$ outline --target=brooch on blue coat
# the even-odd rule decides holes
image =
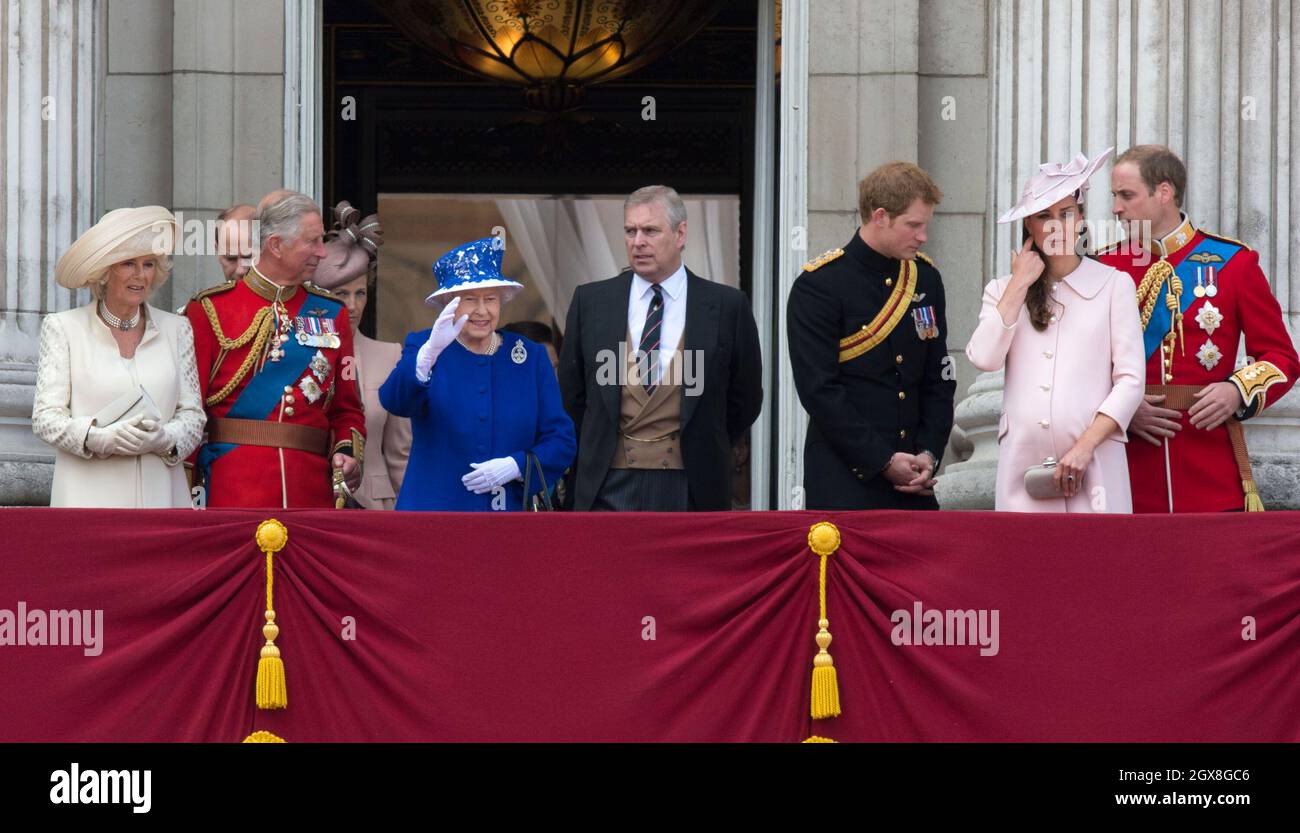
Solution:
[[[516,364],[523,364],[527,358],[527,352],[524,346],[522,339],[518,339],[511,351],[511,359]]]

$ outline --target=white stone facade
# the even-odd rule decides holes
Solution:
[[[1189,162],[1188,208],[1197,223],[1258,248],[1293,332],[1300,326],[1300,280],[1289,277],[1300,261],[1300,183],[1290,161],[1300,149],[1300,0],[844,0],[784,0],[782,26],[777,276],[757,297],[758,309],[784,323],[787,288],[804,259],[844,243],[856,227],[856,182],[868,169],[891,159],[913,159],[932,173],[945,192],[927,249],[946,277],[951,355],[958,373],[960,405],[938,497],[946,508],[990,508],[996,455],[993,428],[1002,395],[999,374],[976,375],[964,357],[984,282],[1008,268],[1011,234],[990,221],[1011,202],[1025,174],[1041,161],[1143,142],[1168,143]],[[318,100],[320,0],[0,0],[0,29],[6,49],[0,64],[0,150],[0,231],[4,241],[0,285],[0,505],[45,502],[53,456],[29,431],[39,316],[83,301],[52,282],[58,254],[108,208],[158,203],[200,222],[282,185],[318,192],[320,125],[327,103]],[[1293,394],[1250,423],[1247,433],[1264,499],[1271,507],[1300,507],[1300,398]],[[783,338],[764,350],[780,366],[765,418],[776,421],[778,438],[767,475],[776,481],[777,509],[798,506],[805,416],[794,395]],[[155,302],[172,308],[219,277],[212,257],[182,257]],[[1092,219],[1107,217],[1103,198],[1089,208]]]
[[[926,247],[943,272],[947,294],[950,351],[959,375],[956,425],[937,495],[944,509],[992,509],[1002,374],[976,374],[964,357],[964,347],[977,321],[982,287],[992,277],[1008,272],[1015,230],[992,221],[1013,204],[1025,177],[1043,162],[1143,143],[1166,143],[1187,161],[1190,179],[1186,205],[1195,223],[1246,242],[1259,251],[1294,338],[1300,326],[1300,281],[1290,278],[1300,259],[1300,184],[1291,162],[1300,149],[1300,2],[1287,0],[1054,0],[1048,3],[1013,0],[863,0],[857,3],[810,3],[808,203],[810,255],[842,245],[857,224],[855,180],[873,167],[892,158],[914,160],[931,172],[945,193]],[[1269,508],[1300,508],[1300,397],[1293,393],[1247,424],[1247,437],[1262,497]],[[1099,176],[1087,214],[1094,221],[1110,219],[1107,183]],[[789,430],[777,458],[796,468],[802,438]],[[787,482],[799,482],[793,467],[783,474]]]

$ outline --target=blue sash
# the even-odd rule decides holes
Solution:
[[[1180,310],[1185,314],[1196,298],[1193,291],[1196,284],[1196,270],[1207,264],[1201,260],[1192,259],[1202,254],[1220,259],[1209,261],[1208,265],[1214,266],[1216,273],[1221,271],[1235,254],[1242,250],[1241,246],[1213,238],[1203,237],[1202,241],[1175,267],[1175,272],[1182,282],[1183,290],[1180,300]],[[1165,303],[1165,289],[1157,288],[1160,293],[1144,333],[1144,343],[1148,360],[1159,348],[1161,342],[1171,327],[1171,313]]]
[[[260,371],[251,377],[226,416],[230,418],[262,420],[267,418],[278,404],[285,387],[293,385],[309,368],[317,347],[300,344],[292,335],[281,348],[284,354],[278,362],[267,362]],[[210,490],[207,476],[212,463],[234,449],[237,445],[230,443],[207,443],[200,450],[197,463]],[[327,313],[321,317],[336,318],[342,307],[339,302],[318,296],[312,296],[312,302]]]

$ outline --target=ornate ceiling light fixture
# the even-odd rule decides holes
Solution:
[[[497,82],[522,87],[528,107],[551,111],[570,110],[580,105],[585,87],[618,78],[648,64],[688,40],[714,17],[727,0],[372,0],[405,37],[436,52],[443,61],[456,68]]]

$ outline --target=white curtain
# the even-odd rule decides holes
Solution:
[[[506,225],[506,245],[519,251],[554,320],[563,328],[572,294],[579,284],[609,278],[629,267],[623,237],[623,198],[614,197],[508,197],[495,200]],[[684,261],[689,269],[700,276],[732,286],[739,286],[739,198],[732,196],[715,197],[683,197],[689,219]]]

